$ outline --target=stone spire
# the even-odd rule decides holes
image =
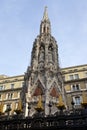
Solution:
[[[43,18],[41,22],[40,29],[40,34],[51,34],[51,28],[50,21],[48,17],[47,7],[45,7]]]
[[[59,96],[61,93],[61,96],[65,94],[64,93],[63,81],[59,65],[58,54],[58,48],[57,43],[55,39],[51,34],[51,27],[49,17],[48,19],[47,7],[45,7],[43,18],[42,18],[40,26],[40,33],[36,38],[33,45],[31,56],[31,67],[27,69],[26,75],[25,76],[26,94],[26,115],[28,115],[28,111],[27,107],[30,102],[31,104],[31,108],[30,113],[29,115],[31,116],[36,112],[35,107],[39,97],[40,95],[42,98],[42,102],[40,100],[40,103],[42,103],[44,111],[45,115],[49,115],[50,114],[49,105],[50,101],[52,104],[52,109],[51,114],[56,112],[57,108],[57,107],[53,105],[56,103]],[[27,100],[29,99],[30,96],[31,98],[31,100]],[[41,109],[41,106],[40,107]]]
[[[48,16],[47,7],[46,5],[44,12],[43,18],[43,22],[45,20],[49,20]]]

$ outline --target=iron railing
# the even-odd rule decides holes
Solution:
[[[66,111],[61,113],[57,113],[53,115],[46,116],[40,113],[39,112],[36,116],[32,117],[27,117],[25,118],[21,115],[9,116],[9,117],[4,116],[0,116],[0,130],[51,130],[49,129],[54,130],[75,130],[73,129],[78,130],[86,130],[87,128],[87,110],[85,109],[83,110],[77,110],[66,112]]]

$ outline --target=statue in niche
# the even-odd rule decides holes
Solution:
[[[40,62],[38,66],[39,70],[43,70],[44,68],[44,63],[42,62]]]
[[[32,68],[35,69],[37,68],[36,57],[34,52],[32,59]]]
[[[44,52],[44,47],[42,46],[40,47],[39,58],[39,62],[44,61],[45,57]]]
[[[49,33],[49,27],[47,27],[47,33]]]
[[[48,51],[48,56],[49,62],[52,62],[53,60],[53,50],[52,46],[49,46]]]
[[[32,72],[30,80],[31,85],[33,85],[35,78],[34,74]]]

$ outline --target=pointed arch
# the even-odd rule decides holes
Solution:
[[[53,82],[52,86],[51,84],[50,95],[50,96],[55,97],[57,97],[55,98],[59,97],[59,92],[56,82]]]
[[[39,79],[36,84],[37,84],[33,94],[33,96],[37,96],[45,94],[44,93],[44,88],[41,82],[40,81]]]
[[[49,50],[53,51],[53,44],[51,42],[48,47],[48,51]]]
[[[40,51],[42,47],[43,51],[45,50],[45,46],[43,42],[41,42],[39,49]]]

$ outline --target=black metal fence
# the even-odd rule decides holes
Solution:
[[[51,130],[49,129],[54,130],[87,130],[87,110],[85,109],[83,110],[77,110],[66,112],[66,111],[62,113],[57,113],[54,115],[45,116],[42,114],[38,113],[37,116],[24,118],[24,117],[20,115],[10,116],[11,117],[0,116],[0,130]]]

